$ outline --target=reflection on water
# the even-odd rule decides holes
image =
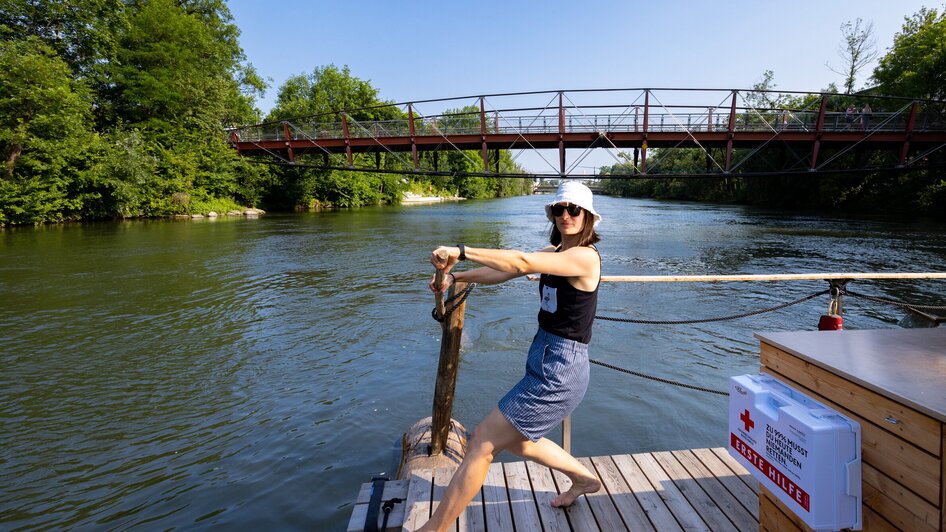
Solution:
[[[394,474],[399,434],[430,411],[440,332],[430,313],[428,253],[434,245],[455,243],[528,249],[542,247],[548,228],[541,206],[547,196],[490,201],[216,221],[102,223],[0,231],[0,365],[0,523],[5,529],[23,526],[101,528],[136,526],[341,529],[359,484],[379,473]],[[599,197],[605,275],[835,272],[840,271],[934,271],[946,262],[943,226],[869,219],[813,217],[741,208]],[[726,399],[655,383],[594,366],[591,389],[572,419],[575,453],[588,455],[724,445]],[[726,388],[726,377],[758,370],[756,330],[813,329],[828,301],[819,299],[782,311],[732,322],[679,326],[641,326],[598,321],[591,356],[622,367],[719,389]],[[477,288],[469,301],[454,416],[472,428],[516,379],[535,326],[537,286],[519,279],[502,286]],[[780,303],[827,288],[825,282],[604,285],[599,315],[671,320],[733,314]],[[857,282],[859,292],[929,304],[946,303],[943,281]],[[851,328],[887,328],[914,323],[898,309],[848,300],[845,325]]]

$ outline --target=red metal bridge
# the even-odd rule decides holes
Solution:
[[[344,110],[329,114],[235,128],[228,130],[231,145],[244,156],[264,156],[269,162],[329,169],[456,175],[441,168],[440,159],[445,152],[459,152],[483,171],[470,175],[508,175],[520,177],[569,177],[593,149],[604,149],[619,163],[632,164],[633,174],[641,177],[674,176],[672,169],[648,168],[647,149],[696,148],[705,151],[705,172],[690,175],[706,176],[748,173],[746,163],[756,157],[771,157],[773,149],[782,154],[772,173],[848,171],[869,159],[875,168],[901,169],[943,162],[946,143],[946,103],[883,96],[748,90],[686,89],[608,89],[511,93],[421,101]],[[544,173],[500,173],[498,150],[557,152],[557,158],[541,156],[551,171]],[[566,165],[566,150],[582,150],[570,165]]]

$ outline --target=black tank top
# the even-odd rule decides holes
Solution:
[[[568,282],[568,278],[549,274],[542,274],[539,282],[540,308],[538,316],[539,326],[545,331],[559,336],[586,344],[590,343],[592,332],[592,326],[596,312],[598,291],[600,283],[600,272],[598,283],[593,291],[589,292],[577,289]],[[590,246],[597,251],[596,247]]]

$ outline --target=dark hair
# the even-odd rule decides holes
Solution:
[[[588,246],[596,243],[600,241],[600,237],[596,232],[594,228],[594,215],[582,207],[581,214],[584,221],[582,229],[579,235],[579,246]],[[553,219],[549,242],[556,247],[562,243],[562,236]]]

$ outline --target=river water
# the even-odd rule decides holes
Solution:
[[[0,528],[126,528],[344,529],[359,485],[377,474],[395,475],[401,433],[430,412],[440,337],[440,327],[430,318],[429,253],[436,243],[538,249],[545,242],[549,226],[541,207],[547,195],[497,200],[293,215],[269,215],[256,220],[140,221],[9,229],[0,234]],[[598,197],[604,274],[703,274],[853,271],[941,271],[946,269],[946,225],[859,217],[825,217],[736,207]],[[726,398],[670,386],[592,365],[592,384],[573,418],[573,451],[581,456],[726,445]],[[641,372],[723,390],[728,376],[758,371],[756,331],[813,329],[829,301],[824,297],[774,313],[730,322],[680,326],[643,326],[597,321],[591,348],[592,358]],[[521,278],[500,286],[476,288],[468,302],[454,416],[472,429],[521,374],[537,311],[537,284]],[[656,319],[705,318],[767,307],[827,288],[827,282],[602,285],[600,315]],[[859,282],[851,286],[860,292],[918,303],[946,305],[946,281]],[[889,328],[921,325],[896,308],[846,299],[845,324],[848,328]]]

